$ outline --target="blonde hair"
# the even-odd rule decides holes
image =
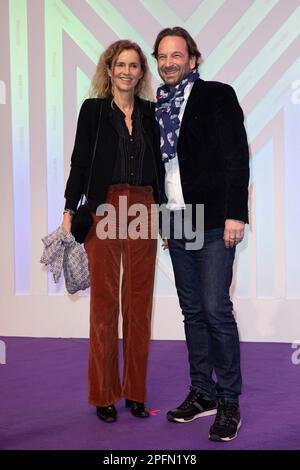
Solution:
[[[144,99],[153,99],[153,94],[150,79],[150,73],[146,57],[139,45],[129,40],[120,40],[111,44],[102,54],[99,59],[96,70],[91,82],[91,86],[89,92],[89,96],[92,98],[106,98],[112,95],[112,84],[108,73],[108,69],[112,70],[121,52],[132,49],[136,51],[139,56],[143,75],[136,86],[134,92],[134,94]]]

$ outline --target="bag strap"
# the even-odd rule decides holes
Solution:
[[[99,138],[100,128],[101,119],[102,111],[102,102],[100,102],[100,108],[98,122],[96,136],[94,145],[93,150],[91,162],[87,187],[85,194],[86,199],[88,202],[88,196],[90,188],[91,179],[92,173],[92,169],[95,158],[97,146]],[[82,199],[83,197],[85,195],[82,195]]]

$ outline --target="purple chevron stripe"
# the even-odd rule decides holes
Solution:
[[[168,4],[171,9],[184,21],[186,21],[193,13],[196,9],[202,2],[204,0],[190,0],[186,1],[178,2],[178,0],[165,0],[165,3]]]
[[[136,0],[132,0],[129,2],[125,2],[122,0],[111,0],[111,2],[119,11],[122,15],[127,21],[145,40],[152,48],[156,36],[158,32],[162,29],[160,24],[151,14],[140,2]]]
[[[104,47],[110,43],[119,39],[115,33],[113,29],[113,24],[109,27],[106,22],[104,22],[100,16],[95,13],[95,12],[85,1],[63,0],[63,2],[72,12],[78,19],[95,37]]]
[[[212,18],[208,21],[204,27],[195,37],[195,39],[203,55],[204,61],[214,49],[223,39],[226,34],[234,25],[252,4],[254,0],[227,0],[225,4],[221,7],[218,10]]]
[[[242,101],[242,105],[244,110],[246,114],[249,114],[257,105],[264,96],[272,87],[278,81],[278,77],[281,77],[291,65],[295,62],[299,55],[300,45],[300,34],[293,42],[284,52],[280,57],[264,75],[259,81],[256,85],[246,96]]]
[[[260,50],[272,37],[280,27],[296,9],[299,5],[299,2],[290,1],[292,2],[279,2],[258,26],[225,64],[212,79],[219,80],[230,83],[245,69]],[[298,55],[296,52],[295,59]]]

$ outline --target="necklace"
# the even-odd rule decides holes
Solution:
[[[130,104],[129,108],[124,109],[114,98],[113,100],[120,110],[125,114],[126,118],[127,119],[131,119],[131,116],[133,111],[134,103]]]

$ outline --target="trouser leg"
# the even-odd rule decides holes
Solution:
[[[96,234],[96,223],[101,217],[95,217],[95,222],[88,237],[85,247],[88,257],[90,277],[90,341],[88,375],[88,391],[89,403],[98,406],[107,406],[117,401],[121,396],[121,388],[119,375],[118,352],[118,327],[119,305],[120,266],[121,258],[121,245],[119,240],[115,239],[100,240]]]
[[[151,239],[149,229],[148,234],[149,239],[138,239],[134,240],[129,237],[124,241],[123,262],[122,302],[123,322],[123,346],[124,358],[123,381],[123,395],[128,399],[139,402],[146,402],[146,380],[147,366],[151,328],[151,320],[153,293],[155,265],[156,261],[157,239]],[[148,229],[150,224],[150,204],[146,204],[148,208]]]

